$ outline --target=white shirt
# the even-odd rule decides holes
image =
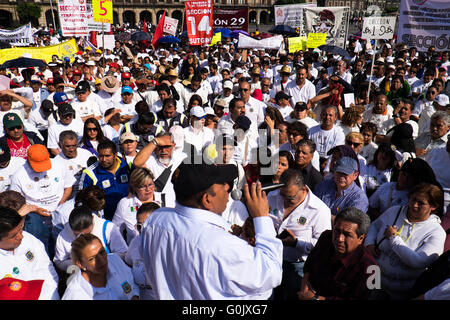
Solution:
[[[77,270],[73,278],[70,279],[62,300],[129,300],[134,296],[139,296],[139,289],[135,283],[130,269],[123,261],[120,257],[115,254],[110,254],[107,256],[108,262],[107,282],[106,287],[98,288],[94,287],[82,277],[80,270]]]
[[[178,204],[174,209],[161,209],[152,213],[144,225],[142,236],[142,255],[149,280],[152,284],[156,299],[196,300],[247,299],[267,299],[271,296],[273,288],[277,287],[281,282],[282,270],[282,245],[281,240],[277,239],[273,225],[269,217],[262,217],[254,218],[256,246],[252,246],[242,239],[231,234],[229,225],[220,215],[208,211],[186,207]]]
[[[336,146],[345,144],[345,136],[341,128],[334,125],[332,129],[328,130],[323,130],[320,124],[316,126],[311,128],[308,133],[310,139],[316,143],[316,151],[319,153],[320,157],[328,157],[327,152],[332,148]]]
[[[264,121],[265,117],[265,112],[266,104],[252,97],[250,97],[248,101],[248,102],[245,103],[245,116],[247,116],[251,121],[251,128],[253,131],[257,131],[257,129],[262,122]]]
[[[173,173],[176,169],[187,156],[187,155],[181,152],[174,152],[172,153],[172,157],[167,167],[159,161],[153,153],[146,162],[145,166],[152,171],[156,180],[163,172],[168,167],[172,166],[171,173],[165,186],[162,191],[162,192],[155,192],[155,198],[157,193],[158,193],[161,198],[161,207],[175,207],[175,194],[173,185],[171,181]]]
[[[77,133],[79,140],[83,136],[83,132],[84,124],[80,119],[76,118],[77,119],[73,119],[71,123],[67,125],[62,124],[60,121],[50,126],[48,131],[48,135],[47,148],[52,149],[57,149],[61,151],[58,144],[59,138],[60,133],[67,130],[71,130]]]
[[[143,203],[135,196],[131,197],[125,197],[120,200],[118,204],[112,221],[119,229],[121,234],[123,234],[123,231],[126,230],[127,244],[130,244],[134,237],[138,236],[138,232],[135,226],[137,222],[136,215],[138,209]]]
[[[56,157],[55,155],[54,161],[58,163],[66,169],[76,180],[75,184],[77,185],[81,176],[81,173],[83,169],[87,168],[87,162],[90,157],[95,156],[91,152],[85,149],[81,148],[77,148],[77,156],[74,158],[67,158],[62,151]]]
[[[303,102],[307,103],[308,101],[309,100],[316,96],[316,89],[314,85],[310,81],[306,79],[304,85],[300,89],[296,82],[297,81],[291,81],[288,85],[286,90],[287,94],[291,96],[291,105],[296,106],[294,105],[298,102]]]
[[[440,183],[444,190],[444,200],[446,204],[450,202],[450,153],[447,151],[445,145],[444,147],[432,149],[426,156],[426,160],[433,170],[436,176],[437,181]]]
[[[110,252],[121,254],[125,257],[128,248],[117,226],[112,223],[93,214],[93,228],[91,233],[99,238],[103,246],[106,247],[104,240],[103,231],[104,223],[107,223],[105,231],[105,236]],[[70,255],[72,242],[77,238],[70,226],[67,222],[63,229],[59,234],[56,240],[55,251],[55,256],[53,260],[60,270],[66,271],[67,267],[71,265],[72,263]]]
[[[285,120],[286,122],[290,115],[293,110],[294,109],[290,106],[288,106],[282,107],[276,104],[274,104],[274,107],[280,111],[281,115],[282,115],[284,120]]]
[[[448,278],[435,287],[431,289],[424,294],[424,299],[427,300],[450,300],[450,278]]]
[[[19,168],[23,167],[26,162],[27,161],[23,158],[19,157],[11,157],[10,161],[7,167],[5,168],[0,168],[0,192],[4,191],[9,190],[11,182],[11,177]]]
[[[393,206],[403,205],[407,205],[409,200],[408,197],[408,190],[398,190],[396,187],[396,182],[386,182],[380,186],[371,196],[369,199],[369,206],[373,208],[379,208],[380,214],[388,209]]]
[[[198,153],[202,153],[204,147],[205,147],[209,144],[214,142],[214,133],[210,128],[204,127],[200,130],[194,129],[191,125],[187,126],[189,127],[183,128],[184,136],[184,142],[192,144],[196,148],[197,152]]]
[[[59,300],[58,287],[58,276],[55,269],[46,252],[43,243],[38,239],[26,231],[23,231],[23,238],[21,244],[13,251],[8,251],[0,249],[0,278],[9,277],[15,278],[26,281],[33,280],[44,280],[41,293],[40,292],[39,300]]]
[[[19,192],[25,197],[28,204],[33,204],[53,212],[57,207],[59,202],[62,198],[64,191],[64,189],[72,187],[75,182],[75,178],[60,164],[53,159],[51,159],[51,169],[43,172],[35,172],[31,167],[28,162],[22,167],[14,173],[11,179],[11,184],[10,189]]]
[[[386,114],[374,114],[373,111],[373,107],[370,108],[363,112],[363,122],[371,122],[375,124],[376,124],[378,129],[377,134],[385,135],[390,128],[395,124],[391,119],[392,119],[393,109],[390,105],[387,105],[387,109],[385,113]]]
[[[230,192],[229,200],[227,204],[227,206],[225,210],[222,214],[222,216],[227,222],[230,226],[235,225],[242,227],[244,223],[249,216],[249,214],[245,205],[239,200],[234,200],[231,198],[231,194]]]
[[[81,102],[77,100],[72,102],[71,104],[76,114],[76,118],[81,119],[81,117],[84,117],[92,115],[95,117],[102,116],[101,110],[99,105],[92,99],[91,100],[87,99],[85,102]]]
[[[312,250],[323,231],[331,229],[331,212],[327,205],[321,201],[307,186],[308,192],[305,199],[284,219],[284,199],[280,194],[280,189],[270,192],[267,196],[271,210],[269,214],[272,219],[275,229],[278,235],[282,233],[285,229],[291,230],[298,239],[297,244],[295,248],[285,246],[283,249],[283,259],[290,262],[305,261],[310,251]]]
[[[49,126],[54,124],[56,123],[56,119],[51,114],[46,120],[44,117],[40,108],[36,108],[30,112],[28,119],[26,119],[25,124],[25,128],[29,122],[29,124],[30,124],[38,130],[43,130],[48,129]]]

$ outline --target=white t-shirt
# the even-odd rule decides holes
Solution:
[[[54,159],[54,161],[59,163],[62,166],[76,179],[75,186],[78,185],[81,174],[83,169],[87,168],[87,160],[94,155],[91,152],[85,149],[81,148],[77,148],[77,156],[74,158],[67,158],[61,151]]]
[[[20,168],[26,163],[26,159],[19,157],[11,157],[11,159],[7,167],[5,168],[0,168],[0,192],[4,191],[9,190],[11,182],[11,176]]]
[[[83,132],[84,124],[80,119],[77,118],[72,120],[72,121],[69,125],[65,125],[63,124],[59,121],[49,127],[48,134],[47,148],[56,149],[61,150],[58,145],[60,133],[67,130],[71,130],[77,133],[79,140],[83,136]]]
[[[85,102],[75,101],[71,103],[72,106],[76,113],[76,118],[81,119],[81,117],[84,117],[92,115],[95,117],[100,116],[102,115],[100,107],[92,98],[91,100],[87,99]]]
[[[64,167],[53,159],[51,159],[51,169],[43,172],[35,172],[31,167],[28,162],[11,176],[11,184],[10,189],[18,192],[25,196],[27,203],[39,206],[50,211],[54,211],[62,197],[65,189],[73,186],[76,180],[70,172]]]
[[[310,139],[316,143],[316,149],[320,156],[325,158],[329,156],[327,156],[327,152],[332,148],[336,146],[345,144],[345,137],[344,133],[340,127],[334,126],[329,130],[323,130],[320,125],[311,128],[308,133]]]

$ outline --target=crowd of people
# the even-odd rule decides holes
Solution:
[[[450,220],[450,110],[449,51],[437,51],[432,46],[424,53],[393,40],[375,43],[352,36],[347,40],[346,57],[317,49],[302,51],[243,49],[229,37],[212,46],[189,46],[185,43],[154,47],[148,42],[116,41],[113,49],[91,47],[78,38],[79,50],[73,60],[55,55],[45,67],[0,68],[0,75],[10,79],[10,89],[0,90],[0,296],[4,299],[123,300],[131,299],[256,299],[291,300],[367,299],[374,300],[450,299],[450,287],[448,259]],[[54,36],[40,36],[40,45],[52,43]]]

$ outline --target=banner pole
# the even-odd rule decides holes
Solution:
[[[344,50],[346,50],[347,43],[348,39],[348,32],[349,28],[351,7],[350,7],[347,14],[347,21],[346,32],[344,44]]]
[[[378,39],[376,39],[374,45],[374,53],[372,58],[372,62],[370,75],[369,82],[368,94],[369,100],[370,102],[370,95],[371,87],[373,72],[374,65],[376,53],[376,51]],[[369,40],[368,38],[367,40]]]
[[[102,55],[103,53],[103,57],[105,60],[105,48],[104,33],[104,22],[102,22],[102,43],[103,51]]]

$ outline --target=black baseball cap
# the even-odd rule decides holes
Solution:
[[[88,82],[83,80],[83,81],[78,82],[78,83],[75,89],[75,93],[85,92],[90,89],[90,86]]]
[[[67,103],[63,103],[63,104],[58,106],[58,114],[61,116],[68,115],[66,114],[71,114],[75,115],[75,111],[71,105]]]
[[[182,163],[175,171],[172,177],[172,181],[177,199],[186,199],[189,197],[207,189],[214,184],[219,184],[226,183],[230,184],[230,192],[234,179],[238,178],[238,170],[236,166],[232,164],[221,165],[209,164],[190,164]]]

